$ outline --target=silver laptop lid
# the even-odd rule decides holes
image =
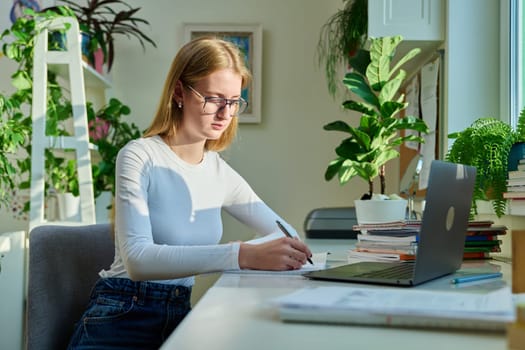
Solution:
[[[426,197],[426,202],[424,210],[417,255],[414,280],[415,284],[454,272],[461,266],[466,235],[476,174],[476,167],[435,160],[431,164],[431,168]]]

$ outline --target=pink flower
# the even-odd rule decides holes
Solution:
[[[95,120],[90,121],[89,124],[89,130],[90,130],[89,134],[90,138],[94,141],[98,141],[99,140],[107,137],[109,133],[110,123],[102,118],[96,117]]]

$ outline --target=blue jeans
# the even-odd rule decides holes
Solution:
[[[100,278],[93,289],[88,307],[77,324],[69,345],[67,349],[158,349],[191,309],[190,300],[191,288],[180,286],[149,282],[136,282],[126,278]]]

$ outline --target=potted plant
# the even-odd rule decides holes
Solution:
[[[94,162],[92,166],[93,170],[94,192],[96,198],[105,191],[109,191],[113,196],[115,193],[115,168],[118,151],[131,140],[141,137],[142,133],[140,129],[133,123],[126,122],[122,118],[130,114],[130,108],[119,100],[113,97],[108,103],[96,112],[90,103],[87,107],[88,115],[88,120],[90,131],[90,142],[97,146],[97,154],[98,162]]]
[[[517,128],[514,132],[511,126],[501,120],[490,117],[483,117],[476,120],[468,127],[462,131],[449,134],[448,137],[455,140],[447,153],[445,159],[452,162],[472,165],[477,168],[477,174],[471,209],[471,217],[478,215],[478,200],[491,201],[494,212],[499,218],[506,213],[507,201],[503,196],[507,189],[507,182],[509,167],[513,168],[510,163],[511,153],[516,146],[521,146],[525,139],[525,108],[520,115]]]
[[[335,96],[340,82],[338,78],[339,69],[344,63],[348,66],[354,66],[356,62],[361,59],[361,49],[367,40],[368,22],[368,0],[343,0],[344,5],[343,9],[339,10],[327,20],[321,28],[316,54],[319,66],[324,67],[328,90],[331,96]]]
[[[30,113],[33,96],[32,91],[33,82],[32,77],[34,40],[42,28],[45,28],[47,22],[59,16],[67,15],[67,10],[39,12],[27,9],[24,16],[17,19],[10,28],[5,30],[0,36],[2,44],[2,53],[9,59],[16,63],[16,67],[11,76],[11,83],[14,89],[12,93],[0,92],[0,128],[5,130],[2,134],[2,154],[0,158],[1,171],[0,178],[0,194],[2,194],[3,204],[8,204],[12,198],[12,194],[20,190],[28,189],[30,185],[31,153],[32,117]],[[68,135],[64,121],[71,117],[71,104],[65,96],[58,82],[56,74],[50,71],[47,77],[48,81],[47,102],[49,108],[47,112],[46,135]],[[45,152],[47,172],[61,164],[52,152]],[[29,210],[29,204],[26,202],[25,211]],[[41,26],[36,26],[37,22],[41,22]],[[63,31],[69,29],[65,27]]]
[[[58,0],[62,3],[66,4],[73,12],[78,20],[80,29],[85,35],[87,41],[85,45],[83,44],[88,61],[93,64],[95,60],[94,56],[98,48],[103,52],[103,59],[107,66],[107,70],[110,71],[114,62],[115,52],[115,37],[119,35],[123,35],[129,38],[136,38],[144,50],[147,43],[156,48],[156,43],[139,28],[141,24],[149,25],[148,21],[142,18],[136,17],[137,12],[142,8],[138,7],[134,8],[122,0],[86,0],[84,5],[78,3],[78,1],[62,0]]]
[[[31,188],[31,151],[32,117],[30,113],[32,101],[32,72],[34,41],[39,32],[37,21],[47,21],[62,15],[70,15],[67,8],[55,10],[38,13],[30,10],[26,11],[26,16],[20,18],[0,36],[3,54],[18,65],[12,76],[12,84],[15,89],[14,93],[0,93],[0,137],[2,153],[0,155],[0,205],[10,205],[13,193]],[[114,192],[114,168],[118,150],[128,141],[141,135],[136,125],[123,121],[121,117],[130,113],[129,108],[116,99],[111,99],[107,105],[95,112],[89,101],[87,106],[88,122],[100,120],[108,124],[107,135],[91,135],[90,141],[98,147],[98,157],[101,162],[92,162],[92,166],[95,196],[100,195],[103,190]],[[67,149],[58,153],[46,148],[45,153],[45,192],[56,197],[64,191],[77,196],[79,191],[75,160],[67,155]],[[59,83],[57,75],[48,70],[48,80],[46,124],[46,135],[67,136],[71,135],[65,122],[72,117],[71,103]],[[24,206],[24,211],[29,211],[29,201]]]
[[[404,96],[399,90],[406,76],[406,72],[400,68],[405,63],[419,53],[420,49],[413,49],[403,57],[392,67],[394,55],[396,48],[402,40],[401,36],[372,38],[369,52],[370,62],[365,71],[355,70],[346,74],[343,82],[347,89],[359,97],[362,101],[348,100],[343,103],[343,108],[361,113],[357,127],[341,120],[332,122],[324,126],[325,130],[342,132],[348,135],[335,150],[337,156],[328,166],[325,173],[325,178],[327,182],[337,176],[342,186],[357,175],[368,183],[368,191],[361,199],[371,199],[374,194],[374,180],[379,176],[381,187],[380,193],[385,195],[385,163],[400,156],[398,148],[404,141],[424,142],[423,137],[413,134],[400,135],[403,130],[412,130],[422,133],[428,133],[428,127],[422,119],[411,115],[401,116],[401,112],[407,107],[408,103],[404,101]]]

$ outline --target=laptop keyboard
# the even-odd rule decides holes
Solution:
[[[357,277],[370,278],[396,279],[409,279],[413,277],[414,269],[414,263],[405,263],[403,264],[397,264],[392,266],[381,270],[377,270],[369,272],[367,272],[357,275]]]

